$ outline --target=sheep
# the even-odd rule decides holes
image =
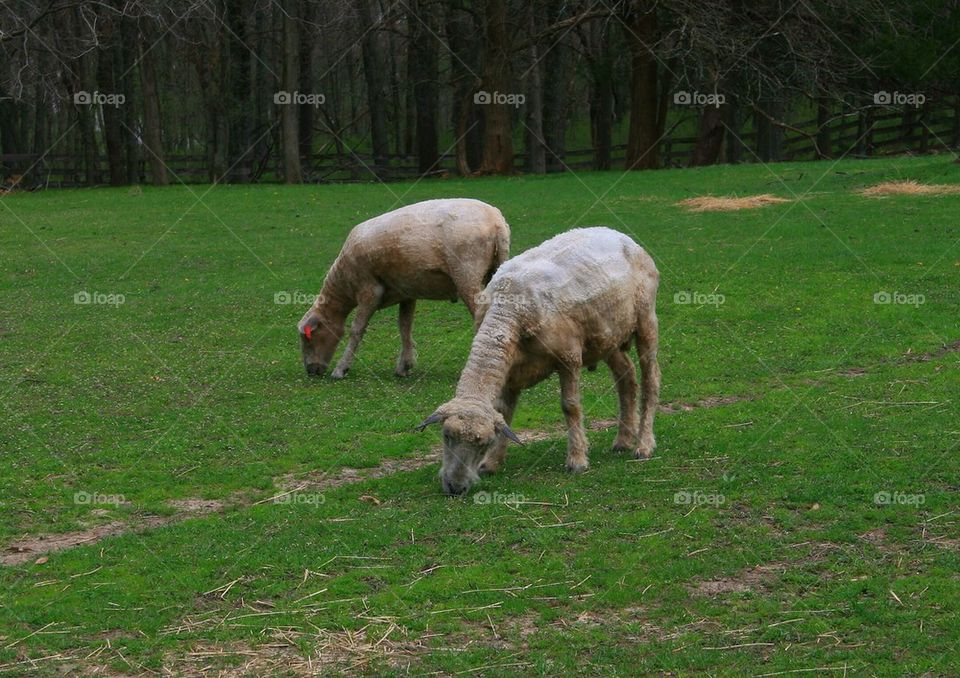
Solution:
[[[481,320],[453,399],[442,405],[417,427],[419,431],[434,423],[443,423],[443,457],[440,475],[445,494],[462,495],[483,473],[494,473],[504,460],[507,441],[521,442],[509,427],[521,391],[557,372],[560,380],[562,409],[568,430],[566,466],[573,473],[588,469],[587,445],[580,400],[580,367],[591,369],[604,360],[612,371],[619,397],[619,427],[613,450],[631,450],[636,458],[650,458],[656,446],[653,425],[658,402],[661,376],[658,361],[658,323],[655,304],[660,275],[651,257],[629,237],[606,227],[569,230],[504,263],[484,290],[478,316]],[[642,372],[643,408],[637,421],[637,376],[627,352],[635,341]]]
[[[398,304],[402,349],[394,370],[399,377],[408,376],[416,361],[415,344],[411,337],[416,299],[461,299],[475,318],[478,304],[477,297],[497,269],[509,256],[510,230],[500,211],[491,205],[473,199],[441,199],[421,202],[397,209],[359,224],[351,230],[338,256],[327,273],[321,292],[298,324],[304,366],[309,376],[323,376],[343,333],[348,314],[356,308],[347,346],[330,377],[342,379],[350,369],[357,349],[372,315],[378,309]]]

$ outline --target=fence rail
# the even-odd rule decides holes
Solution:
[[[737,135],[728,128],[723,146],[739,146],[738,162],[797,160],[850,155],[858,157],[909,152],[926,152],[960,148],[960,106],[959,102],[915,109],[869,108],[838,115],[820,130],[816,118],[773,127],[778,141],[762,153],[758,148],[759,133],[754,129]],[[392,155],[375,159],[370,153],[343,152],[321,153],[302,160],[305,179],[314,183],[410,179],[420,176],[416,157],[412,155]],[[75,187],[89,185],[84,156],[77,154],[54,153],[38,154],[0,154],[0,177],[4,188]],[[169,154],[165,159],[172,183],[204,183],[210,181],[208,158],[201,153]],[[282,167],[279,158],[271,157],[266,160],[238,162],[228,171],[225,182],[276,182],[282,180]],[[660,144],[661,163],[666,167],[686,166],[690,160],[698,139],[668,135]],[[586,170],[596,167],[595,148],[565,150],[556,161],[549,163],[549,171]],[[108,183],[108,158],[101,156],[95,160],[94,184]],[[442,156],[433,174],[456,173],[456,157],[450,152]],[[624,166],[627,145],[620,144],[610,148],[610,166]],[[149,174],[143,157],[136,161],[134,181],[145,182]],[[516,167],[522,171],[526,164],[526,154],[517,152],[514,158]],[[730,153],[722,153],[719,160],[730,159]]]

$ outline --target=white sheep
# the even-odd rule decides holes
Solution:
[[[320,376],[324,373],[343,334],[347,315],[356,307],[348,344],[331,377],[339,379],[347,374],[371,316],[378,309],[399,303],[399,324],[402,348],[396,367],[397,376],[407,376],[416,363],[415,345],[411,335],[416,299],[462,299],[475,318],[479,294],[496,270],[509,256],[510,230],[500,211],[492,206],[473,199],[441,199],[421,202],[397,209],[364,222],[353,228],[328,273],[316,301],[299,322],[303,362],[308,375]]]
[[[588,468],[588,446],[584,430],[580,394],[580,367],[592,368],[605,360],[613,374],[620,398],[619,430],[613,449],[632,451],[637,458],[650,458],[656,445],[652,424],[659,399],[658,322],[654,306],[660,277],[652,258],[629,237],[612,229],[597,227],[565,232],[503,264],[486,287],[478,314],[482,319],[453,399],[441,406],[420,425],[420,430],[433,423],[442,422],[444,447],[441,475],[443,490],[449,494],[463,494],[478,478],[480,472],[494,472],[504,460],[507,439],[520,442],[509,427],[520,391],[536,384],[555,372],[559,374],[562,404],[568,430],[567,468],[574,473]],[[627,351],[635,341],[642,371],[643,410],[637,421],[637,377]]]

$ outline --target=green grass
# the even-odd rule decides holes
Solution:
[[[484,674],[749,675],[817,668],[816,674],[951,675],[960,660],[958,353],[912,359],[960,339],[960,196],[863,199],[855,190],[890,177],[960,184],[960,165],[930,157],[729,167],[623,174],[616,172],[377,185],[74,190],[12,195],[0,199],[0,542],[173,512],[167,501],[186,498],[229,499],[227,511],[51,554],[47,563],[0,567],[0,667],[22,673],[25,659],[60,653],[70,661],[40,660],[40,673],[149,670],[239,667],[249,656],[185,658],[194,649],[255,652],[272,662],[284,642],[303,656],[339,644],[331,670],[418,674],[482,669]],[[307,380],[300,364],[295,326],[307,303],[276,304],[276,292],[315,294],[351,225],[395,206],[442,195],[478,197],[500,207],[512,226],[514,254],[574,225],[607,224],[631,234],[651,252],[661,269],[660,316],[664,401],[694,402],[710,396],[744,396],[738,403],[658,416],[655,459],[639,464],[609,450],[614,431],[590,431],[592,470],[578,477],[566,475],[556,379],[523,394],[516,428],[557,430],[553,439],[511,448],[505,468],[459,501],[441,496],[435,465],[324,491],[322,503],[265,503],[283,474],[377,466],[385,458],[417,458],[439,444],[436,430],[415,434],[410,429],[451,395],[471,342],[471,324],[462,305],[422,301],[414,323],[421,364],[407,381],[391,375],[398,346],[395,309],[376,315],[347,380]],[[672,204],[691,195],[766,193],[803,200],[751,211],[690,214]],[[584,375],[587,419],[614,417],[617,397],[606,369]],[[84,291],[125,295],[123,305],[76,305],[73,294]],[[674,303],[682,291],[724,295],[717,307]],[[923,305],[874,304],[875,293],[924,294]],[[77,492],[124,496],[120,506],[77,503]],[[922,503],[876,504],[877,492],[922,495]],[[379,650],[349,652],[344,630],[358,633]],[[525,498],[525,504],[475,503],[478,492]],[[678,492],[715,501],[699,505],[677,502]]]

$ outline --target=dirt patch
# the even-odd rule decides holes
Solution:
[[[769,205],[790,202],[790,200],[769,194],[762,194],[757,196],[734,197],[701,196],[680,201],[675,204],[686,209],[691,212],[722,211],[734,211],[748,209],[754,209]]]
[[[854,367],[847,369],[838,372],[839,375],[844,377],[853,378],[867,375],[867,369],[858,367]]]
[[[335,488],[354,483],[381,478],[401,472],[418,470],[426,466],[437,463],[441,458],[441,450],[435,449],[423,456],[394,459],[385,459],[379,466],[363,469],[343,468],[334,473],[315,471],[286,474],[276,481],[277,486],[286,491],[306,489],[315,490],[323,490]]]
[[[926,362],[940,358],[951,353],[960,352],[960,339],[934,350],[919,355],[907,354],[905,359],[910,362]]]
[[[788,563],[777,562],[746,569],[734,576],[698,582],[692,585],[692,591],[700,595],[713,596],[734,593],[740,593],[765,590],[775,575],[783,574],[788,569]]]
[[[861,190],[859,194],[869,197],[882,197],[890,195],[919,195],[923,196],[955,194],[960,193],[960,185],[940,184],[922,184],[913,180],[884,182]]]
[[[61,551],[94,542],[131,531],[138,531],[158,527],[174,521],[175,517],[163,517],[153,516],[134,524],[121,521],[113,521],[84,530],[57,534],[48,534],[26,537],[8,544],[0,556],[0,565],[19,565],[35,559],[44,554]]]
[[[680,412],[686,412],[701,408],[711,408],[733,404],[752,400],[753,396],[730,395],[732,396],[710,396],[692,403],[683,402],[681,401],[661,403],[658,410],[660,412],[670,414]]]
[[[187,498],[189,499],[171,500],[165,503],[181,512],[192,514],[204,514],[208,513],[219,512],[224,509],[225,502],[220,500],[210,500]]]
[[[870,530],[857,536],[867,542],[876,546],[882,545],[886,539],[886,529],[881,527]]]
[[[166,503],[177,512],[170,516],[148,516],[134,521],[112,521],[83,530],[65,533],[27,536],[8,544],[0,554],[0,565],[19,565],[37,558],[44,554],[66,550],[74,547],[98,542],[108,537],[160,527],[188,519],[222,512],[228,504],[243,506],[253,503],[241,495],[237,495],[228,500],[212,500],[193,498],[171,500]],[[316,472],[305,474],[288,474],[280,478],[276,485],[287,492],[306,488],[323,490],[421,468],[440,461],[440,451],[435,451],[425,456],[384,460],[379,466],[367,469],[344,468],[332,475]],[[536,436],[540,432],[529,432]]]
[[[734,396],[710,396],[692,403],[680,401],[663,402],[658,405],[658,413],[667,414],[674,414],[682,412],[689,412],[701,408],[711,408],[753,400],[753,396]],[[604,431],[618,426],[619,420],[614,418],[592,419],[587,425],[588,429],[594,431]]]

